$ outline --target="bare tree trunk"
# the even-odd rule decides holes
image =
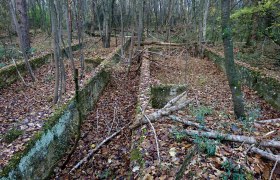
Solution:
[[[19,23],[19,29],[20,29],[24,48],[27,55],[29,56],[30,52],[31,45],[30,44],[29,27],[29,22],[27,14],[27,5],[26,0],[16,0],[16,9],[17,13],[16,13],[19,18],[18,25]]]
[[[134,26],[133,26],[131,34],[133,34],[131,36],[131,40],[130,49],[128,62],[127,77],[128,75],[129,74],[132,62],[132,60],[134,49]]]
[[[67,32],[68,36],[67,41],[68,39],[68,50],[69,56],[71,63],[71,67],[74,75],[74,73],[75,67],[73,55],[71,43],[72,41],[72,35],[71,28],[72,28],[70,23],[72,23],[72,20],[71,21],[70,18],[72,19],[71,15],[71,5],[69,4],[69,0],[67,2],[67,10],[66,17],[67,15],[66,22]]]
[[[59,99],[60,81],[60,62],[59,64],[60,58],[59,54],[60,56],[59,38],[58,27],[58,23],[57,16],[56,7],[54,3],[54,0],[51,0],[49,1],[50,5],[51,16],[52,28],[53,48],[54,52],[55,70],[55,80],[54,97],[53,101],[55,105],[57,103]]]
[[[17,20],[14,6],[13,1],[10,1],[9,4],[10,9],[13,21],[19,38],[20,47],[24,58],[26,69],[28,70],[29,74],[33,81],[35,81],[35,79],[36,79],[31,67],[30,62],[29,64],[27,52],[25,47],[26,41],[25,43],[24,38],[22,32],[18,23],[18,20]]]
[[[65,69],[63,59],[61,48],[58,49],[59,55],[59,59],[60,77],[60,98],[66,91],[66,80]],[[62,46],[63,44],[63,48],[66,49],[65,44],[63,40],[62,27],[63,12],[61,4],[61,1],[56,1],[57,5],[56,11],[57,13],[58,25],[59,43],[59,48],[61,44]],[[69,52],[66,52],[67,56],[69,56],[68,53]]]
[[[79,52],[80,50],[80,56],[81,72],[81,77],[83,77],[84,73],[84,62],[83,45],[83,30],[84,14],[84,7],[83,0],[78,0],[77,8],[78,8],[77,16],[76,21],[77,21],[78,37],[80,49]]]
[[[92,1],[92,5],[91,12],[92,10],[91,17],[91,25],[90,32],[94,37],[95,33],[95,18],[96,20],[95,13],[95,8],[96,4],[95,1]]]
[[[114,4],[113,0],[109,0],[105,2],[103,2],[103,15],[104,19],[103,20],[103,33],[102,37],[103,43],[104,48],[109,48],[110,46],[111,27],[111,18],[113,17],[111,17],[113,2]]]
[[[230,24],[230,0],[222,0],[222,6],[221,4],[222,12],[222,18],[221,16],[222,22],[222,34],[224,47],[225,63],[226,72],[229,84],[231,91],[234,107],[234,111],[237,118],[241,118],[245,117],[244,108],[244,104],[243,97],[241,89],[241,85],[239,81],[235,67],[234,59],[233,54],[233,49],[232,34]]]
[[[68,23],[67,27],[69,28],[68,36],[70,37],[70,43],[72,43],[72,31],[73,33],[72,24],[72,17],[71,4],[72,4],[71,0],[67,0],[67,25]]]
[[[138,5],[139,12],[138,21],[138,36],[137,36],[138,38],[137,49],[140,50],[140,46],[142,41],[143,35],[144,26],[143,23],[143,18],[144,4],[144,0],[140,0],[139,2],[137,0],[137,3],[139,3]]]
[[[124,34],[124,30],[123,15],[123,1],[121,1],[120,4],[120,8],[121,22],[121,57],[124,58],[125,54],[124,56],[124,51],[123,47],[124,43],[124,37],[125,39]]]
[[[204,16],[203,19],[203,29],[202,27],[203,31],[202,29],[203,33],[203,35],[202,38],[203,36],[202,41],[205,42],[206,40],[206,36],[207,24],[207,20],[209,9],[209,5],[210,1],[209,0],[205,0]]]

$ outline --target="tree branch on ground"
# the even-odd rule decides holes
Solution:
[[[86,157],[85,157],[81,160],[71,169],[69,173],[71,173],[75,170],[77,169],[85,163],[91,158],[93,157],[94,153],[98,151],[103,145],[111,140],[116,136],[122,131],[130,125],[131,124],[129,124],[125,126],[120,129],[105,139],[100,143],[92,150],[90,150]]]

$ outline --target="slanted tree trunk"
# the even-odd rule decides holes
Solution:
[[[243,95],[241,89],[241,85],[239,81],[235,67],[234,59],[233,54],[233,49],[232,34],[230,24],[230,0],[222,0],[222,6],[221,4],[222,12],[221,16],[222,22],[222,35],[224,48],[225,62],[226,73],[231,91],[233,101],[234,109],[235,114],[237,118],[243,118],[245,115],[244,110],[244,106]]]
[[[19,39],[20,48],[22,52],[24,58],[26,69],[28,70],[29,74],[33,81],[36,79],[31,67],[31,66],[28,60],[27,48],[26,47],[25,45],[27,44],[25,40],[26,36],[27,35],[23,35],[22,30],[20,28],[16,15],[14,6],[13,1],[10,1],[9,3],[10,11],[12,16],[13,22],[15,26]],[[29,47],[30,47],[30,40],[29,42]],[[31,48],[28,49],[29,50]],[[28,35],[29,37],[29,34]]]

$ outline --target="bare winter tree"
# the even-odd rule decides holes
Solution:
[[[230,24],[230,0],[222,0],[221,10],[222,12],[221,18],[222,20],[222,35],[224,48],[225,62],[226,73],[231,91],[234,107],[234,111],[237,118],[241,118],[245,117],[243,95],[241,89],[241,84],[239,81],[235,67],[234,59],[233,54],[233,49],[232,34]]]
[[[22,52],[24,59],[26,67],[33,81],[36,79],[31,67],[31,66],[28,60],[28,53],[30,49],[30,42],[29,33],[27,11],[26,5],[26,1],[24,0],[17,0],[17,9],[19,9],[20,24],[18,21],[17,16],[17,15],[15,11],[15,5],[12,0],[8,2],[10,3],[9,4],[10,10],[15,27],[19,38],[20,48]]]
[[[18,22],[19,28],[21,32],[22,39],[25,50],[26,53],[29,54],[31,46],[30,42],[29,29],[29,22],[27,14],[27,5],[26,0],[16,0],[16,13],[18,18]]]
[[[59,28],[59,23],[58,25],[59,19],[59,15],[57,12],[57,5],[59,5],[56,0],[51,0],[49,1],[50,5],[51,18],[52,30],[53,48],[54,52],[55,72],[55,80],[54,97],[53,102],[55,103],[59,102],[58,101],[61,96],[61,94],[65,92],[65,79],[64,66],[63,62],[61,58],[60,37]]]

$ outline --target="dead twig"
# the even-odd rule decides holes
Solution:
[[[100,143],[92,150],[90,150],[86,157],[85,157],[76,164],[69,172],[70,173],[77,169],[91,158],[94,154],[96,152],[106,143],[116,136],[122,131],[129,126],[129,124],[125,126],[120,129],[105,139]]]
[[[28,86],[24,79],[21,75],[19,71],[15,60],[14,59],[13,57],[12,60],[15,66],[17,72],[21,80],[25,86]]]
[[[149,123],[149,124],[151,127],[153,131],[156,144],[157,151],[158,161],[160,165],[161,160],[160,155],[159,145],[157,136],[156,131],[153,125],[150,120],[147,116],[146,114],[145,116],[143,109],[142,111],[142,107],[141,109],[142,113],[145,118],[146,118]]]
[[[272,180],[272,176],[273,176],[275,170],[278,163],[278,159],[275,163],[273,168],[271,172],[269,180]]]

